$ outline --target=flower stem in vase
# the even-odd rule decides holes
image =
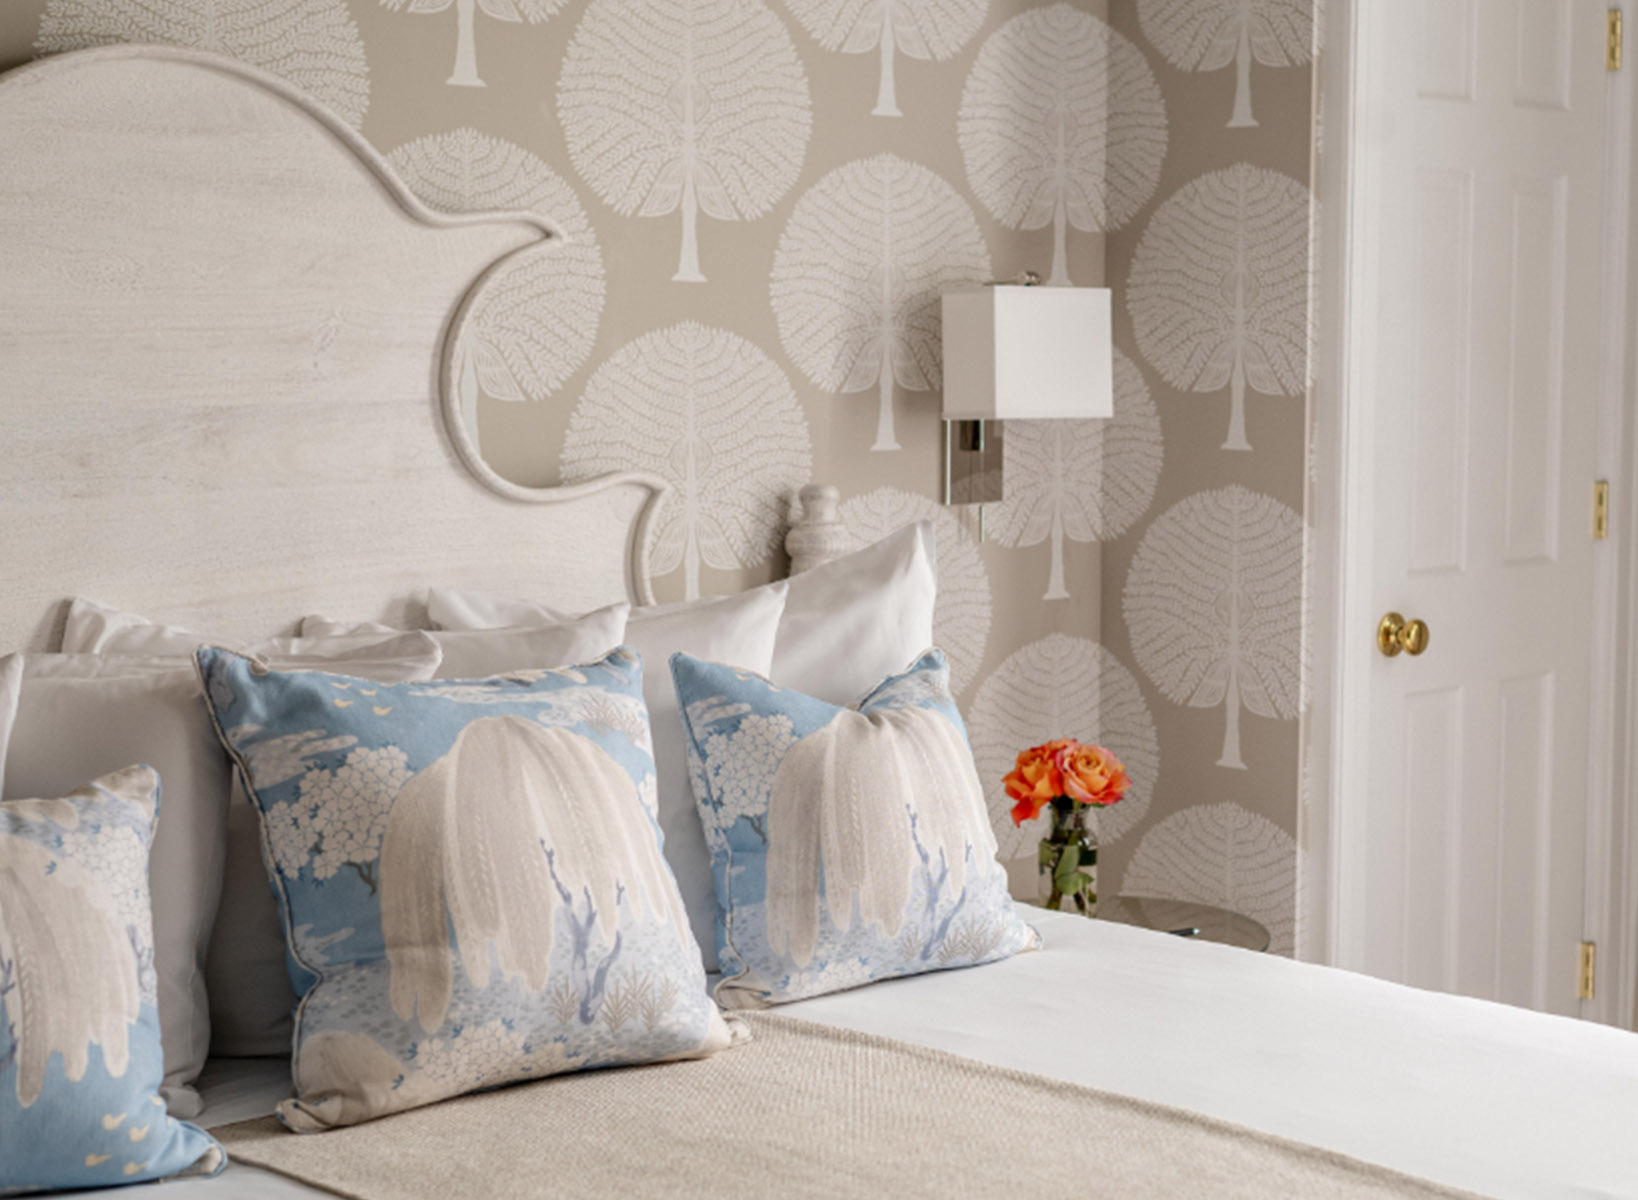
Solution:
[[[1084,807],[1064,799],[1051,803],[1051,833],[1040,842],[1039,865],[1043,883],[1047,890],[1046,908],[1059,911],[1065,898],[1072,898],[1076,912],[1091,917],[1096,912],[1095,874],[1097,847],[1095,836],[1084,827]]]

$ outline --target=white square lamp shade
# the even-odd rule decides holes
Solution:
[[[1113,413],[1111,294],[1110,289],[1001,285],[958,289],[942,295],[943,418],[948,421],[997,421],[1031,419],[1107,418]]]
[[[1005,421],[1108,418],[1113,414],[1111,295],[1109,289],[1003,285],[956,289],[942,294],[943,410],[945,425],[945,504],[979,504],[979,531],[983,537],[983,504],[1002,501],[1005,494],[1003,474]]]

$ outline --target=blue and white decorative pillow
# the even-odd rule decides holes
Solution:
[[[1039,945],[1039,937],[1014,911],[962,719],[951,697],[945,657],[934,649],[851,708],[842,708],[779,687],[758,675],[679,654],[670,661],[687,729],[691,776],[711,852],[718,900],[719,1002],[728,1009],[792,1001],[888,978],[992,961]]]
[[[159,1091],[163,1071],[148,881],[149,850],[159,804],[159,776],[149,767],[132,767],[99,779],[63,798],[0,801],[0,1193],[103,1186],[219,1171],[226,1160],[217,1142],[201,1129],[169,1117]]]
[[[299,1132],[352,1124],[474,1090],[588,1068],[702,1056],[729,1045],[730,1033],[706,992],[700,953],[661,847],[649,729],[637,655],[622,647],[595,664],[478,680],[388,684],[317,672],[281,673],[232,652],[205,648],[197,660],[217,725],[263,818],[263,843],[287,936],[296,993],[294,1097],[279,1106],[280,1119]]]

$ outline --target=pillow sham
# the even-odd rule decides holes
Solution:
[[[151,931],[158,1017],[164,1053],[163,1092],[174,1116],[196,1116],[202,1105],[192,1086],[208,1054],[211,1039],[203,963],[222,884],[230,774],[200,700],[199,682],[184,659],[34,654],[13,656],[21,666],[19,698],[7,741],[3,797],[59,796],[86,781],[137,761],[152,764],[164,780],[166,816],[152,838]]]
[[[650,717],[658,782],[658,813],[666,858],[676,878],[707,972],[717,971],[715,900],[709,855],[688,781],[684,733],[675,693],[665,663],[678,651],[764,674],[770,671],[787,594],[788,582],[780,581],[733,596],[633,609],[626,628],[626,643],[639,653],[645,666],[643,690]],[[428,597],[429,616],[440,625],[496,619],[546,621],[551,614],[544,607],[467,592],[433,588]]]
[[[679,654],[670,660],[687,730],[691,778],[711,851],[719,906],[718,949],[723,977],[715,995],[726,1009],[792,1001],[898,976],[989,962],[1039,945],[1038,935],[1015,914],[962,719],[950,694],[944,654],[931,649],[903,673],[886,679],[855,708],[840,708],[742,671]]]
[[[163,1070],[148,892],[148,856],[159,803],[160,779],[152,768],[130,766],[55,798],[0,801],[0,1192],[90,1187],[220,1171],[225,1159],[219,1145],[204,1130],[170,1117],[158,1092]]]
[[[195,655],[219,735],[240,767],[260,813],[298,993],[294,1068],[296,1095],[277,1109],[287,1126],[304,1131],[348,1125],[481,1088],[592,1067],[704,1056],[728,1045],[730,1032],[705,993],[700,954],[664,858],[654,811],[654,774],[638,657],[623,647],[594,664],[471,681],[384,684],[319,672],[282,673],[233,652],[204,648]]]

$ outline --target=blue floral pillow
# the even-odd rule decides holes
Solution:
[[[671,665],[688,735],[691,776],[711,852],[718,901],[719,1003],[728,1008],[787,1002],[898,976],[992,961],[1039,945],[1038,936],[1015,913],[961,717],[951,697],[945,656],[935,649],[851,708],[842,708],[779,687],[755,674],[676,654]]]
[[[284,1123],[300,1132],[347,1125],[486,1087],[595,1067],[704,1056],[730,1044],[729,1032],[706,992],[701,956],[660,844],[648,721],[637,655],[621,647],[596,664],[479,680],[386,684],[318,672],[278,673],[235,653],[205,648],[197,660],[217,726],[262,816],[263,843],[286,932],[298,1005],[295,1020],[295,1095],[277,1110]]]
[[[159,804],[160,778],[149,767],[131,767],[98,780],[61,799],[0,801],[0,1193],[103,1186],[219,1171],[226,1160],[214,1138],[192,1125],[169,1117],[159,1089],[163,1073],[148,878],[149,850]]]

